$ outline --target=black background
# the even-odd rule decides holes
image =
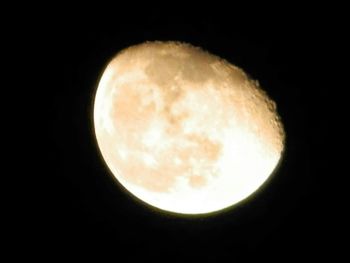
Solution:
[[[126,14],[119,14],[104,20],[99,17],[99,23],[77,19],[66,21],[64,15],[46,30],[41,31],[39,50],[44,53],[47,76],[53,85],[46,89],[45,94],[49,99],[46,112],[48,124],[48,152],[42,166],[47,177],[42,183],[46,196],[37,221],[38,227],[35,231],[40,236],[42,248],[52,256],[65,255],[72,252],[82,255],[111,255],[115,261],[141,260],[150,259],[155,260],[181,262],[187,260],[217,262],[235,260],[239,258],[261,257],[298,260],[306,257],[315,258],[329,251],[329,235],[328,216],[322,212],[327,201],[320,187],[327,169],[327,160],[317,146],[327,138],[328,115],[321,106],[327,95],[327,89],[314,83],[316,58],[319,52],[316,44],[319,40],[319,31],[325,29],[319,23],[300,14],[284,17],[284,12],[267,22],[265,17],[254,19],[231,19],[235,15],[216,13],[211,16],[193,13],[187,14],[163,14],[159,9],[137,19]],[[156,211],[137,201],[123,190],[110,174],[99,154],[94,135],[92,117],[93,96],[104,67],[115,53],[126,47],[147,40],[174,40],[187,42],[201,47],[241,67],[255,79],[259,80],[260,84],[275,101],[286,130],[286,150],[279,170],[253,198],[221,213],[203,217],[190,217],[178,216]]]

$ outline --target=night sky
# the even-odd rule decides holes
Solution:
[[[120,258],[125,256],[129,260],[161,260],[160,262],[183,262],[184,258],[199,262],[230,262],[242,257],[265,257],[278,260],[312,258],[326,249],[328,229],[323,211],[326,201],[320,185],[326,174],[327,158],[318,150],[320,142],[325,141],[327,136],[328,116],[321,106],[327,95],[327,89],[313,84],[314,72],[312,68],[318,53],[315,47],[317,23],[300,23],[288,18],[282,21],[283,14],[265,24],[258,19],[254,22],[239,24],[229,16],[222,16],[218,13],[211,18],[197,14],[195,18],[190,15],[177,14],[161,15],[155,11],[150,15],[138,20],[127,19],[128,15],[114,19],[100,20],[98,24],[91,19],[89,23],[79,19],[64,23],[64,16],[47,31],[42,30],[41,34],[43,50],[47,55],[45,67],[52,82],[45,94],[48,98],[47,119],[49,151],[45,157],[44,167],[47,180],[43,184],[46,192],[38,222],[42,248],[52,256],[73,252],[85,256],[96,252],[101,255],[114,255],[113,261],[126,262]],[[262,87],[276,103],[286,132],[286,149],[279,170],[253,198],[221,213],[210,216],[196,217],[177,216],[153,210],[137,201],[123,190],[111,175],[99,153],[93,130],[93,97],[100,77],[107,62],[121,49],[148,40],[174,40],[187,42],[205,49],[244,69],[253,78],[259,80]]]

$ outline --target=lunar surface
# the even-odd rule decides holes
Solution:
[[[276,105],[259,86],[257,82],[249,78],[243,70],[218,57],[191,45],[175,42],[146,42],[126,49],[117,54],[107,66],[101,78],[96,92],[94,108],[94,121],[96,138],[103,158],[114,176],[129,192],[146,203],[163,210],[187,214],[197,214],[213,212],[233,205],[249,196],[259,188],[273,172],[281,157],[284,146],[284,130],[276,110]]]

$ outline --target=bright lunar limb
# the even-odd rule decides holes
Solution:
[[[116,55],[107,66],[101,78],[96,92],[94,108],[94,122],[97,141],[104,160],[117,180],[132,194],[147,203],[163,210],[186,214],[197,214],[213,212],[233,205],[249,196],[259,188],[273,172],[281,157],[283,151],[285,134],[274,103],[260,87],[256,81],[250,79],[241,69],[218,57],[191,45],[175,42],[147,42],[126,49]]]

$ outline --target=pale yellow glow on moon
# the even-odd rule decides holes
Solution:
[[[252,80],[239,68],[218,57],[190,45],[174,42],[147,42],[123,50],[109,63],[102,76],[95,96],[94,115],[95,132],[100,150],[105,161],[115,177],[132,194],[145,202],[160,209],[179,213],[192,214],[208,213],[226,208],[248,197],[262,185],[274,170],[280,159],[284,146],[284,131],[276,110],[275,104],[259,86],[257,82]]]

